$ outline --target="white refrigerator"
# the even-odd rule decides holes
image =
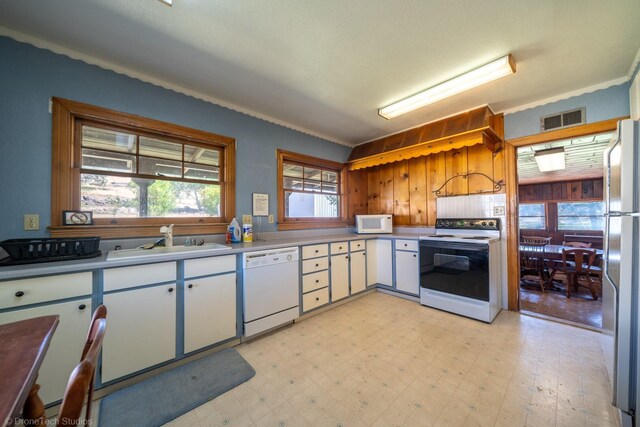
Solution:
[[[638,335],[640,328],[640,290],[640,151],[639,122],[632,120],[623,120],[618,123],[618,128],[604,154],[605,168],[605,201],[606,205],[605,222],[605,235],[603,281],[603,312],[604,346],[607,368],[613,391],[612,402],[618,408],[623,427],[635,425],[635,413],[640,407],[638,399],[640,393],[637,388],[640,383],[640,371],[639,366],[640,342]]]

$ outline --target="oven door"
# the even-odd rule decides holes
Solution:
[[[424,288],[483,301],[489,301],[489,250],[488,245],[438,241],[424,240],[420,242],[420,285]]]

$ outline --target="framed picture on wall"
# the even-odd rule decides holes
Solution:
[[[65,226],[76,225],[93,225],[93,211],[63,211],[63,223]]]
[[[269,216],[269,195],[266,193],[253,193],[252,214],[254,216]]]

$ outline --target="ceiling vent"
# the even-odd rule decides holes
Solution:
[[[584,124],[585,122],[585,107],[563,112],[548,116],[541,117],[541,128],[542,132],[563,128]]]

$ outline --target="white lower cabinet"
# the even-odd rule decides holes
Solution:
[[[331,277],[331,301],[337,301],[346,297],[349,296],[349,257],[347,254],[331,255],[330,273]]]
[[[396,272],[396,290],[415,295],[419,295],[419,263],[418,252],[397,251],[395,252]]]
[[[359,251],[357,252],[352,252],[350,256],[350,274],[351,290],[351,294],[354,294],[366,290],[366,251]]]
[[[103,344],[102,361],[102,382],[105,383],[124,376],[172,359],[176,357],[176,284],[166,284],[156,286],[108,294],[104,295],[103,300],[108,309],[108,327]]]
[[[72,301],[60,303],[54,303],[38,307],[7,312],[0,314],[0,324],[9,323],[35,317],[54,315],[58,315],[60,319],[41,367],[36,382],[42,386],[38,394],[46,405],[62,399],[69,377],[75,366],[79,363],[92,314],[90,297]]]
[[[185,280],[184,307],[184,352],[188,353],[199,349],[236,336],[236,273],[232,273],[217,276]]]

